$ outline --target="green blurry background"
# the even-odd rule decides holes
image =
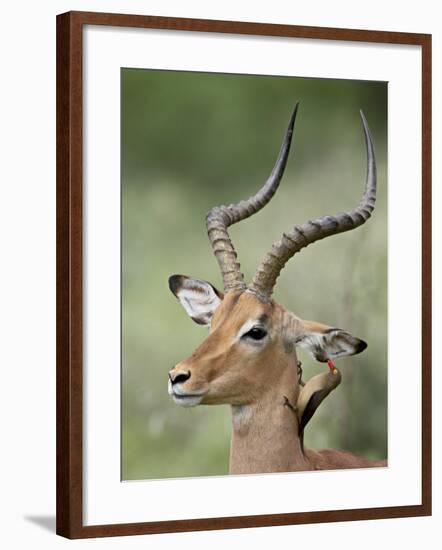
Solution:
[[[205,229],[205,215],[212,206],[233,203],[256,192],[270,173],[295,102],[300,101],[292,150],[281,186],[271,203],[264,210],[230,229],[246,279],[250,280],[262,256],[285,229],[312,218],[352,208],[358,204],[362,194],[366,167],[364,139],[358,112],[362,107],[372,130],[378,165],[378,201],[374,217],[360,229],[316,243],[295,256],[281,273],[274,298],[301,317],[344,328],[369,342],[364,354],[337,361],[344,377],[340,388],[327,399],[309,425],[306,435],[306,446],[343,448],[375,459],[387,457],[387,83],[372,82],[123,69],[122,74],[122,346],[122,479],[135,479],[227,474],[230,437],[230,410],[228,406],[180,408],[167,396],[167,371],[187,356],[207,336],[207,329],[192,322],[167,287],[168,275],[179,273],[205,279],[222,289],[217,263],[211,251]],[[306,379],[325,368],[299,350]]]

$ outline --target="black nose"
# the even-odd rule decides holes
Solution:
[[[190,371],[180,371],[176,373],[170,370],[169,374],[169,378],[172,384],[173,385],[177,383],[182,383],[188,380],[191,376],[191,375]]]

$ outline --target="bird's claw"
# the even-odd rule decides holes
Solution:
[[[284,400],[284,406],[288,406],[296,415],[297,413],[297,407],[292,405],[287,397],[285,395],[283,396]]]
[[[305,384],[302,380],[303,371],[302,369],[302,365],[301,361],[298,361],[297,363],[298,379],[298,383],[302,386],[306,385]]]

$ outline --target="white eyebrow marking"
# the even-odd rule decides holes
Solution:
[[[255,320],[248,320],[240,329],[237,335],[236,339],[238,340],[251,329],[256,326],[257,327],[263,327],[262,323],[257,319],[253,319]]]

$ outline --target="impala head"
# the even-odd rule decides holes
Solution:
[[[220,268],[224,285],[224,294],[205,281],[180,275],[170,276],[169,287],[194,322],[210,327],[209,335],[189,357],[175,366],[169,373],[169,392],[176,403],[185,406],[204,404],[221,404],[244,405],[257,401],[283,379],[298,387],[296,346],[304,348],[317,360],[322,362],[359,353],[366,348],[366,343],[341,329],[310,321],[304,321],[274,301],[271,296],[279,273],[289,259],[303,248],[320,239],[358,227],[370,217],[374,207],[376,195],[376,173],[374,151],[368,126],[362,111],[361,116],[367,148],[367,175],[364,195],[358,207],[353,210],[334,216],[327,216],[295,226],[273,245],[260,264],[251,283],[246,286],[233,245],[227,231],[228,227],[254,214],[268,203],[276,191],[283,174],[288,157],[298,105],[296,105],[275,165],[270,176],[264,185],[253,197],[235,204],[212,208],[206,218],[209,239]]]

